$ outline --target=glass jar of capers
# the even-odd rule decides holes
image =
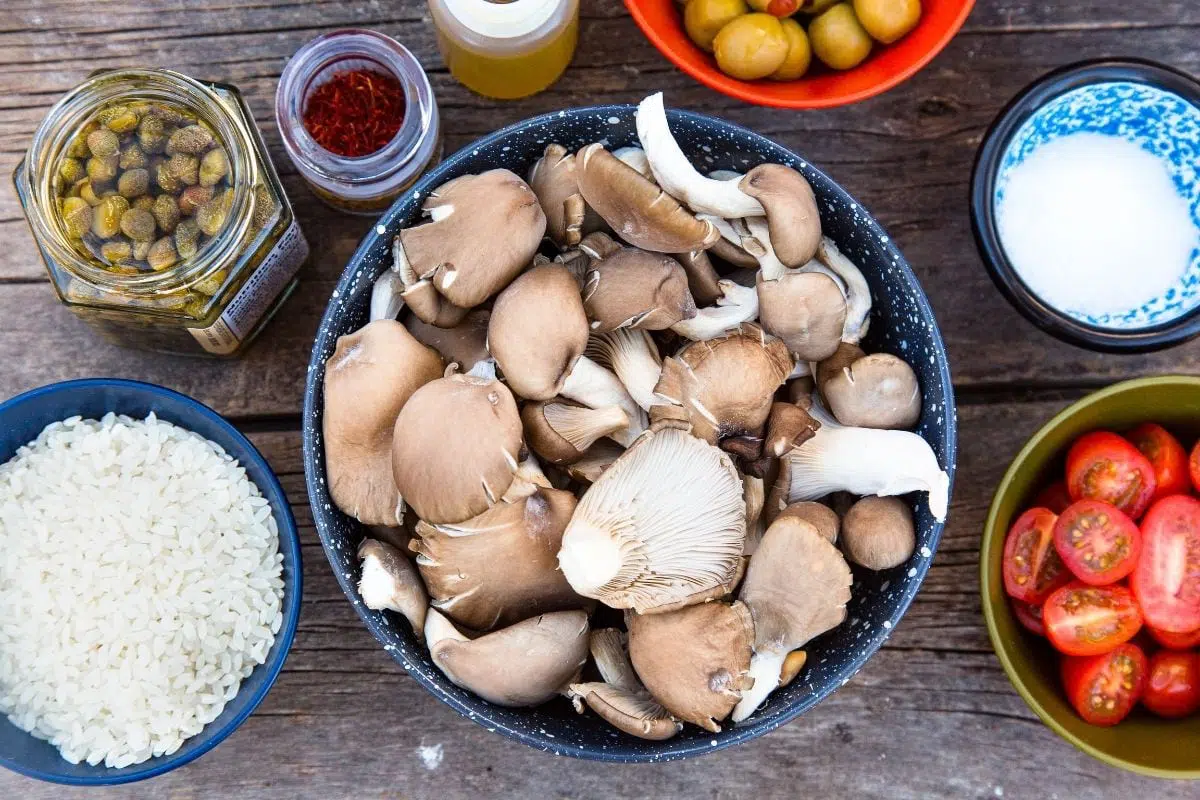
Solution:
[[[13,179],[59,298],[104,337],[122,345],[183,354],[230,356],[241,353],[295,287],[297,271],[309,249],[241,93],[231,85],[199,82],[167,69],[127,69],[97,72],[50,109]]]

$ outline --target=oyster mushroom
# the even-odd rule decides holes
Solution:
[[[629,658],[626,634],[616,628],[606,628],[591,630],[589,648],[594,662],[604,682],[614,687],[630,691],[636,691],[644,689]]]
[[[522,425],[515,401],[509,389],[497,380],[454,374],[426,384],[409,398],[395,423],[391,461],[395,485],[421,519],[433,524],[458,523],[479,515],[501,500],[517,478],[522,447]]]
[[[716,338],[756,318],[759,313],[758,297],[754,288],[742,286],[731,280],[723,279],[717,282],[723,295],[716,303],[699,309],[694,317],[679,322],[671,327],[671,331],[684,338],[694,341],[703,341]]]
[[[599,476],[583,496],[564,535],[558,562],[575,591],[617,609],[631,608],[645,614],[728,594],[736,584],[746,532],[746,522],[741,480],[728,455],[681,430],[670,428],[648,432]]]
[[[571,492],[539,487],[533,494],[512,503],[499,503],[476,517],[458,524],[432,525],[423,521],[417,524],[416,563],[430,595],[433,607],[459,624],[478,631],[492,630],[543,613],[581,608],[585,601],[571,589],[555,560],[564,530],[577,504]]]
[[[782,341],[766,334],[757,325],[747,324],[738,332],[731,332],[710,340],[688,344],[675,356],[664,360],[662,375],[654,391],[662,403],[652,408],[652,419],[672,418],[689,423],[695,435],[714,445],[725,438],[749,434],[760,435],[769,415],[774,394],[792,370],[793,363]]]
[[[724,293],[719,284],[720,279],[712,263],[706,250],[693,250],[675,255],[687,275],[688,286],[696,304],[705,306],[714,304],[723,297]]]
[[[712,224],[698,220],[676,200],[638,172],[618,159],[597,142],[584,148],[577,155],[578,180],[581,193],[586,201],[612,228],[615,233],[631,245],[655,252],[674,253],[706,248],[716,241],[719,234]]]
[[[634,169],[649,180],[654,180],[645,152],[642,148],[633,146],[628,146],[614,150],[613,154],[616,158]]]
[[[587,272],[582,294],[585,309],[593,331],[601,333],[625,327],[662,331],[697,314],[696,304],[689,290],[687,276],[679,262],[672,257],[631,247],[621,247],[615,251],[593,260]]]
[[[590,638],[590,651],[604,682],[575,683],[570,686],[570,695],[578,711],[582,712],[581,703],[586,703],[588,707],[615,727],[631,735],[650,740],[664,740],[670,738],[683,728],[649,693],[638,678],[627,653],[624,634],[616,628],[592,630]]]
[[[487,309],[476,309],[469,312],[460,323],[452,327],[439,327],[425,322],[414,316],[407,319],[405,323],[408,330],[417,340],[438,352],[447,363],[457,363],[463,372],[470,372],[478,362],[491,359],[487,349],[487,330],[490,313]]]
[[[792,271],[770,281],[761,272],[756,285],[761,323],[766,330],[782,339],[792,353],[805,362],[820,361],[831,356],[841,342],[847,314],[847,305],[841,289],[835,280],[820,272],[800,272]]]
[[[534,164],[528,175],[528,184],[537,197],[547,221],[547,235],[560,249],[577,245],[583,236],[602,227],[603,223],[598,216],[590,210],[579,191],[575,156],[559,144],[551,144],[546,147],[543,157]]]
[[[532,259],[546,229],[546,218],[532,189],[509,170],[497,169],[477,175],[468,175],[453,179],[432,192],[422,208],[432,221],[402,230],[393,243],[394,268],[405,287],[404,301],[423,321],[444,327],[459,324],[468,309],[480,304],[509,283]]]
[[[872,303],[869,287],[862,273],[856,265],[842,254],[833,241],[827,237],[823,237],[817,251],[817,260],[838,277],[844,287],[847,306],[846,322],[844,323],[842,341],[852,344],[858,344],[867,334]]]
[[[567,473],[574,480],[586,483],[593,483],[626,451],[623,447],[607,439],[601,439],[591,446],[579,460],[565,466]]]
[[[398,273],[391,269],[386,269],[376,280],[373,285],[369,311],[369,320],[373,321],[385,319],[393,320],[397,318],[404,306],[403,297],[404,285]]]
[[[372,539],[364,539],[357,551],[361,564],[361,574],[358,587],[365,606],[373,610],[389,610],[400,614],[408,620],[418,640],[423,640],[425,619],[429,604],[426,589],[412,564],[401,551],[389,544]]]
[[[588,339],[588,323],[577,285],[566,268],[559,264],[545,264],[526,271],[498,296],[493,306],[488,332],[489,348],[507,382],[518,395],[530,400],[549,400],[560,395],[593,408],[618,405],[629,417],[629,426],[614,439],[627,446],[645,427],[645,415],[615,375],[583,355]]]
[[[746,556],[753,555],[765,530],[763,512],[766,498],[764,483],[761,477],[743,474],[742,478],[743,484],[743,497],[746,505],[747,533],[743,551]]]
[[[647,412],[657,401],[654,395],[654,389],[661,375],[662,361],[652,337],[644,329],[620,328],[609,332],[590,336],[584,354],[601,366],[615,373],[636,403]]]
[[[733,713],[734,722],[743,721],[754,712],[779,684],[787,656],[817,636],[839,625],[846,617],[846,604],[850,599],[851,571],[839,551],[821,536],[813,525],[794,516],[775,520],[765,534],[747,570],[738,598],[749,608],[753,620],[754,651],[749,670],[754,684],[744,692]]]
[[[642,615],[630,613],[626,615],[630,656],[638,676],[653,697],[674,716],[711,732],[721,731],[720,721],[726,718],[738,703],[751,682],[749,675],[754,631],[750,610],[742,603],[711,602],[687,607],[665,614]]]
[[[426,619],[425,636],[433,662],[450,681],[491,703],[508,707],[525,707],[538,705],[556,696],[586,663],[588,648],[588,615],[582,611],[563,611],[543,614],[473,639],[466,637],[440,612],[430,608]]]
[[[795,518],[812,524],[820,535],[832,544],[836,545],[841,527],[841,521],[836,511],[822,503],[811,501],[802,501],[785,506],[774,518],[775,521],[784,518]]]
[[[896,497],[864,497],[855,503],[846,514],[842,527],[842,547],[850,561],[875,571],[890,569],[906,562],[912,555],[916,546],[915,523],[911,509],[907,503]]]
[[[813,437],[819,425],[806,410],[792,403],[774,402],[771,407],[764,447],[767,454],[774,458],[781,458]]]
[[[568,464],[579,460],[598,439],[628,429],[629,418],[619,406],[609,406],[593,409],[566,401],[527,402],[521,413],[527,444],[541,457],[554,464]]]
[[[916,425],[922,409],[922,397],[917,377],[909,364],[894,355],[883,353],[866,355],[856,345],[842,344],[834,355],[819,365],[817,372],[817,383],[828,408],[842,424],[869,428],[910,429]]]
[[[404,405],[421,386],[440,377],[444,368],[440,356],[420,343],[397,321],[381,319],[338,339],[334,354],[327,360],[324,381],[323,433],[325,446],[325,464],[331,497],[338,508],[366,525],[400,526],[405,503],[392,478],[391,461],[393,426]]]

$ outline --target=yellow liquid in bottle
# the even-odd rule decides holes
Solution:
[[[578,38],[578,0],[518,0],[505,4],[493,3],[488,0],[430,0],[429,4],[438,33],[439,48],[452,75],[465,86],[478,94],[497,99],[515,99],[525,97],[546,89],[560,77],[573,57]],[[532,11],[536,18],[528,31],[522,32],[519,20],[501,29],[488,27],[486,23],[461,11],[472,2],[507,7],[517,15],[523,5],[537,4],[543,8]],[[539,15],[550,15],[538,25]],[[549,6],[557,6],[552,12],[544,10]]]

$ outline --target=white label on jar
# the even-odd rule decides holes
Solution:
[[[293,220],[288,229],[227,306],[219,319],[210,328],[189,328],[194,337],[208,352],[220,355],[227,355],[237,350],[241,343],[256,327],[282,290],[294,276],[309,254],[309,247],[297,222]]]

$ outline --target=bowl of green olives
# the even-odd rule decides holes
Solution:
[[[828,108],[857,102],[891,89],[923,68],[958,32],[973,7],[975,0],[624,0],[635,21],[655,47],[686,73],[715,90],[753,104],[787,108]]]

